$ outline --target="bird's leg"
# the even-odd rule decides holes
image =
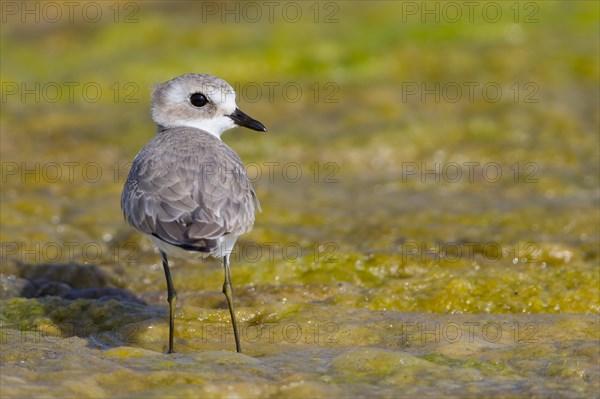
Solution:
[[[166,254],[161,250],[160,253],[165,274],[167,285],[167,298],[169,305],[169,348],[167,353],[173,353],[174,329],[174,322],[175,310],[177,299],[177,294],[174,288],[171,276],[167,258]]]
[[[223,292],[226,296],[231,317],[236,345],[236,350],[239,354],[242,352],[240,342],[236,320],[233,307],[233,294],[231,281],[230,274],[229,259],[229,255],[225,255],[223,259],[225,278],[223,286]]]

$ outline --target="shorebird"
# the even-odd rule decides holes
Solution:
[[[259,202],[241,160],[234,150],[221,141],[220,135],[230,128],[241,126],[258,131],[266,131],[266,126],[237,109],[235,92],[227,82],[207,74],[185,74],[155,86],[152,94],[151,107],[152,118],[158,126],[158,132],[135,157],[122,193],[121,204],[125,218],[130,225],[150,238],[159,251],[166,278],[169,309],[169,336],[168,353],[173,353],[174,315],[177,298],[171,275],[167,256],[201,258],[210,256],[223,259],[224,275],[223,292],[227,300],[233,328],[237,352],[242,352],[234,310],[229,258],[237,238],[253,229],[255,210],[260,210]]]

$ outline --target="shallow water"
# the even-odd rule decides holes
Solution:
[[[504,17],[493,23],[482,17],[436,22],[411,15],[413,2],[383,2],[373,6],[344,2],[322,3],[317,24],[310,4],[300,3],[305,17],[294,23],[283,19],[223,24],[199,4],[183,3],[168,9],[157,3],[123,3],[118,23],[107,5],[98,24],[84,20],[37,23],[12,16],[2,26],[0,153],[2,157],[1,228],[1,397],[10,397],[494,397],[597,397],[600,390],[598,319],[600,313],[598,127],[598,6],[591,2],[520,2],[520,13],[499,2]],[[240,239],[232,258],[232,276],[244,355],[235,353],[228,310],[220,289],[224,273],[218,261],[192,262],[173,260],[173,277],[178,293],[175,355],[165,355],[168,330],[164,274],[151,244],[124,224],[119,207],[120,194],[132,157],[155,132],[148,111],[151,84],[191,71],[214,73],[236,86],[240,108],[269,127],[267,135],[238,129],[222,137],[245,161],[263,208],[253,231]],[[280,88],[293,86],[303,91],[297,99]],[[101,87],[98,100],[80,90]],[[501,89],[500,99],[478,88]],[[332,11],[338,22],[323,22]],[[138,21],[124,23],[131,11]]]

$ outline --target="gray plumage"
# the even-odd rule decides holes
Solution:
[[[154,236],[170,244],[189,250],[210,253],[217,249],[221,237],[228,234],[238,236],[251,231],[255,218],[255,207],[261,209],[241,159],[235,152],[219,139],[204,131],[188,127],[159,128],[158,133],[140,152],[135,159],[126,182],[121,201],[125,217],[129,224],[141,232]]]

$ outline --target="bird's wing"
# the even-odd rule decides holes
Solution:
[[[135,159],[122,196],[122,205],[126,219],[135,228],[169,243],[190,250],[210,252],[217,243],[216,239],[227,234],[239,235],[248,232],[254,223],[254,212],[258,202],[242,163],[236,153],[217,138],[197,130],[190,138],[186,133],[191,129],[171,129],[167,132],[161,132],[142,150]]]

